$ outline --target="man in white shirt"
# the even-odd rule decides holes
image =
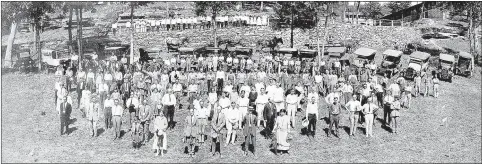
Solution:
[[[286,96],[286,107],[289,118],[290,117],[292,128],[295,128],[295,116],[298,106],[298,95],[295,94],[295,90],[291,90],[290,94]]]
[[[122,117],[124,109],[122,106],[122,103],[117,99],[115,99],[114,102],[114,106],[112,110],[112,116],[113,126],[115,130],[115,136],[114,140],[120,138],[121,127]]]
[[[239,110],[236,106],[236,102],[232,102],[228,109],[225,109],[226,123],[227,134],[226,137],[226,142],[225,146],[229,145],[230,140],[232,145],[235,145],[236,132],[239,128],[240,130],[241,123],[241,119]]]
[[[114,101],[115,100],[111,99],[111,95],[109,93],[106,98],[106,99],[103,104],[104,118],[105,128],[106,130],[110,128],[111,128],[112,120],[112,111],[115,106]]]
[[[176,96],[172,93],[172,89],[170,88],[169,88],[167,93],[162,97],[162,103],[164,107],[164,109],[163,111],[168,119],[168,130],[170,127],[171,131],[174,127],[173,122],[174,124],[173,120],[175,109],[176,101],[177,103]]]
[[[357,98],[356,95],[353,95],[348,103],[346,103],[345,108],[350,113],[349,117],[350,123],[350,136],[354,136],[354,135],[356,132],[356,123],[359,118],[359,112],[360,112],[362,107],[360,102],[355,98]]]
[[[237,103],[236,103],[240,112],[241,116],[241,118],[245,118],[243,117],[246,116],[247,112],[248,112],[249,100],[243,89],[240,93],[240,98],[237,99]]]
[[[273,94],[277,87],[276,86],[275,80],[273,79],[270,80],[270,86],[269,84],[266,88],[267,93],[268,91],[268,95],[272,96],[271,95]]]
[[[373,137],[373,132],[372,132],[374,117],[374,113],[378,110],[378,106],[372,103],[372,99],[370,97],[367,101],[367,103],[362,106],[362,110],[365,116],[366,132],[366,137],[370,137],[369,136]]]
[[[390,90],[392,95],[393,96],[397,95],[400,96],[400,88],[398,84],[397,83],[393,83],[389,86],[388,90]]]
[[[208,121],[207,120],[209,116],[210,112],[209,108],[208,110],[208,105],[204,102],[206,101],[201,101],[200,104],[200,108],[198,109],[197,110],[195,106],[195,113],[196,117],[198,120],[197,124],[199,129],[199,133],[198,140],[200,143],[204,143],[206,133],[205,130]]]
[[[316,128],[316,121],[317,121],[319,117],[319,113],[318,111],[319,107],[316,99],[314,98],[316,97],[311,97],[310,101],[307,105],[306,112],[306,119],[308,119],[309,123],[307,128],[308,134],[312,133],[311,134],[314,139]]]
[[[272,97],[271,99],[275,102],[273,103],[277,106],[276,107],[278,113],[281,109],[285,109],[284,104],[285,104],[284,101],[284,91],[282,87],[281,88],[281,83],[280,82],[276,88],[275,90],[274,88],[273,94],[270,96]]]
[[[221,91],[224,87],[224,81],[226,80],[226,76],[224,71],[220,70],[219,69],[216,73],[216,77],[217,81],[218,91]]]
[[[347,104],[350,99],[352,98],[353,92],[353,88],[347,81],[346,83],[342,83],[342,92],[344,101],[343,104]]]
[[[227,109],[231,103],[230,98],[229,100],[228,93],[226,92],[223,93],[225,94],[222,94],[220,99],[219,100],[218,104],[221,108],[222,109]]]
[[[256,100],[255,101],[256,107],[256,111],[258,115],[258,117],[257,126],[260,127],[260,123],[262,119],[263,121],[263,126],[266,127],[266,121],[263,115],[265,105],[268,103],[268,99],[269,97],[266,93],[266,91],[264,87],[260,89],[260,93],[258,95]]]
[[[387,126],[389,126],[391,121],[390,113],[391,111],[391,106],[392,104],[395,100],[394,96],[391,95],[391,91],[387,91],[387,93],[385,97],[383,98],[383,102],[384,120],[384,124]]]
[[[130,119],[129,120],[130,128],[128,129],[132,129],[133,124],[137,113],[139,108],[140,103],[139,102],[139,98],[137,93],[132,93],[131,92],[129,100],[128,98],[126,102],[126,108],[127,106],[130,115],[129,116]]]

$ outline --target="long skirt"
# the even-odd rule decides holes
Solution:
[[[161,135],[155,134],[154,137],[153,145],[152,149],[157,149],[155,150],[159,149],[166,150],[167,148],[167,137],[166,133],[164,133]]]
[[[276,134],[278,146],[277,149],[280,150],[289,150],[290,146],[290,145],[287,141],[288,136],[288,132],[287,129],[279,129]]]
[[[263,113],[264,111],[265,104],[257,104],[256,107],[256,109],[258,120],[265,120],[264,117]]]

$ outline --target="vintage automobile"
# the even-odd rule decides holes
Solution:
[[[189,47],[181,47],[177,50],[179,50],[179,57],[184,58],[188,57],[189,56],[195,56],[195,48]]]
[[[83,52],[83,57],[84,55],[85,59],[90,59],[88,60],[94,59],[92,58],[96,55],[98,55],[96,51],[93,49],[84,49]],[[98,56],[97,57],[98,59]]]
[[[439,63],[438,74],[437,74],[439,79],[442,80],[446,80],[450,82],[452,82],[453,73],[454,73],[455,58],[453,55],[445,54],[440,54],[439,59]]]
[[[428,62],[430,55],[430,54],[424,52],[416,51],[410,55],[410,59],[408,67],[401,72],[400,71],[400,76],[404,77],[405,79],[409,79],[413,80],[416,75],[417,74],[426,71],[428,67]]]
[[[331,66],[332,64],[330,63],[332,63],[343,60],[348,55],[345,55],[346,49],[345,47],[330,47],[327,49],[328,55],[328,64],[326,65]]]
[[[312,59],[316,58],[317,54],[317,50],[307,49],[300,49],[298,53],[298,57],[302,59],[303,60],[314,60]]]
[[[389,49],[383,52],[383,59],[379,67],[378,68],[377,73],[382,75],[386,73],[388,74],[388,78],[390,78],[394,75],[400,72],[400,62],[401,56],[403,53],[402,51],[392,50],[393,49]]]
[[[295,48],[281,48],[277,50],[276,53],[279,57],[283,57],[287,58],[296,57],[298,54],[298,50]]]
[[[18,59],[16,56],[11,58],[14,61],[13,70],[17,71],[21,73],[26,73],[33,72],[36,67],[36,65],[35,61],[31,58],[30,53],[29,51],[19,52]]]
[[[60,58],[60,52],[55,50],[49,49],[43,49],[41,50],[42,58],[42,62],[43,66],[47,72],[48,73],[51,71],[55,72],[58,66],[62,65],[64,67],[70,65],[71,59],[67,57],[62,58],[61,56]]]
[[[235,49],[234,54],[239,57],[251,57],[253,54],[253,49],[249,47],[242,47],[239,46],[235,47]]]
[[[455,73],[456,75],[460,75],[468,77],[471,77],[472,75],[472,71],[474,67],[474,57],[469,53],[465,52],[461,51],[463,52],[459,52],[458,57],[456,64]]]
[[[376,53],[378,51],[368,48],[359,48],[353,53],[357,56],[356,57],[353,61],[353,65],[357,66],[358,67],[363,67],[365,63],[366,64],[369,63],[373,61]]]

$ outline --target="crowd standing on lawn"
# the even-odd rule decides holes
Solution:
[[[100,60],[94,59],[84,62],[79,66],[74,65],[65,70],[60,66],[56,73],[57,79],[55,86],[55,105],[59,115],[61,126],[61,135],[70,133],[63,128],[68,127],[72,109],[76,109],[82,113],[82,117],[87,118],[92,137],[97,137],[97,129],[100,128],[103,120],[105,130],[113,128],[115,132],[114,140],[121,139],[121,129],[125,130],[132,138],[133,148],[138,148],[151,142],[156,155],[163,155],[170,142],[179,142],[174,138],[167,138],[174,131],[185,131],[182,140],[188,148],[188,155],[195,155],[195,146],[210,149],[213,155],[224,153],[222,149],[230,144],[235,144],[244,139],[244,151],[247,156],[251,152],[256,156],[256,150],[270,147],[276,154],[287,151],[291,148],[292,133],[304,128],[310,140],[316,139],[317,120],[329,120],[328,138],[333,134],[339,138],[340,120],[349,118],[350,136],[355,136],[358,124],[364,124],[366,131],[366,137],[373,137],[373,126],[378,118],[382,118],[384,126],[391,127],[391,133],[401,132],[398,123],[402,114],[402,109],[410,109],[411,96],[428,95],[429,88],[433,88],[433,95],[438,98],[439,80],[425,71],[415,77],[414,83],[409,83],[403,78],[389,80],[385,74],[382,78],[377,76],[369,63],[365,63],[365,67],[354,69],[332,65],[307,61],[296,61],[283,58],[268,56],[258,60],[211,54],[209,57],[192,57],[182,58],[178,56],[166,60],[147,63],[136,62],[132,65],[114,60]],[[271,145],[257,145],[257,132],[272,140]],[[77,102],[78,106],[72,106],[72,84],[76,84]],[[182,119],[174,114],[187,109],[189,115]],[[184,127],[175,126],[177,122],[184,121]],[[181,99],[188,99],[188,103],[182,103]],[[295,124],[300,119],[303,126]]]

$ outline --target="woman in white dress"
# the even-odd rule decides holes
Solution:
[[[280,112],[280,116],[277,117],[275,123],[273,130],[273,134],[274,132],[276,135],[276,139],[275,152],[276,154],[278,150],[287,151],[288,151],[290,147],[290,143],[287,142],[288,136],[289,131],[290,133],[290,118],[287,114],[285,109],[282,109]]]

